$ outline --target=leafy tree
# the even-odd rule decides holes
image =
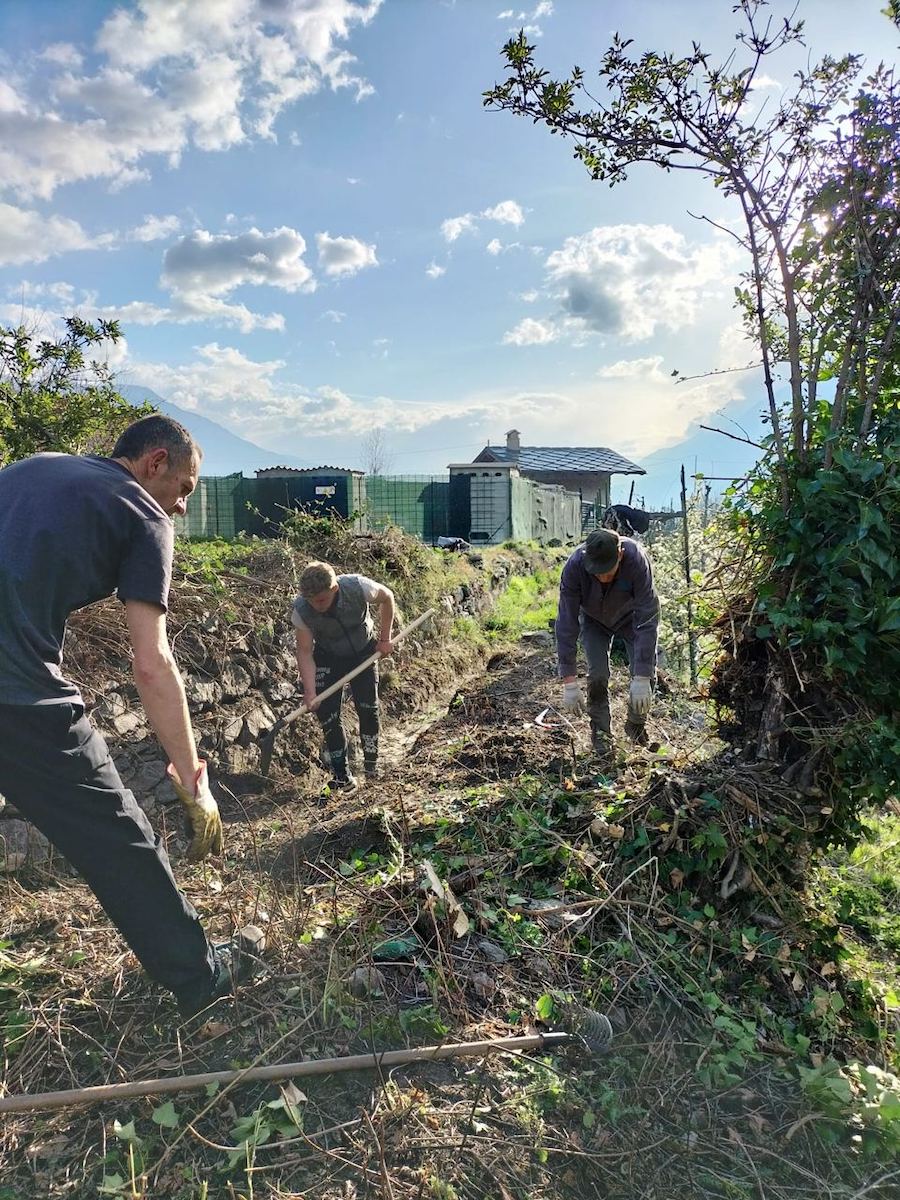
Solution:
[[[741,224],[716,226],[741,244],[748,264],[735,298],[759,350],[771,433],[765,440],[769,453],[744,489],[734,490],[726,514],[733,535],[729,590],[719,628],[725,652],[712,688],[760,755],[785,761],[805,786],[828,781],[834,803],[826,836],[854,836],[860,800],[889,792],[900,778],[900,740],[895,711],[900,662],[900,563],[892,540],[900,522],[900,338],[900,92],[892,72],[882,66],[865,78],[859,57],[826,58],[795,75],[795,86],[775,105],[753,103],[754,81],[772,56],[803,41],[803,24],[793,16],[776,22],[764,0],[738,0],[740,50],[718,65],[696,42],[686,56],[650,51],[635,57],[618,34],[599,62],[597,89],[580,67],[556,80],[535,63],[535,50],[521,33],[504,46],[508,77],[485,94],[485,105],[525,116],[574,142],[574,153],[595,180],[618,186],[638,164],[694,172],[734,204]],[[789,399],[782,405],[775,385],[780,368],[789,378]],[[900,4],[891,3],[886,15],[900,24]]]
[[[894,346],[894,322],[883,317],[897,310],[900,286],[895,247],[898,220],[896,134],[900,105],[892,73],[880,68],[851,101],[851,92],[862,70],[858,56],[828,57],[797,76],[796,86],[771,110],[751,102],[754,83],[769,58],[803,39],[803,21],[765,17],[766,0],[739,0],[743,24],[737,36],[749,61],[738,67],[735,54],[718,66],[696,42],[686,57],[651,51],[633,57],[629,41],[617,35],[598,67],[599,100],[589,91],[584,70],[576,66],[567,79],[553,79],[535,63],[534,50],[522,34],[505,44],[508,78],[485,94],[485,104],[542,122],[555,134],[574,139],[574,153],[594,179],[615,186],[638,164],[696,173],[737,204],[743,222],[738,229],[717,225],[743,248],[750,264],[737,297],[749,331],[759,345],[774,450],[780,463],[805,458],[820,434],[842,432],[849,418],[848,396],[855,390],[863,402],[857,433],[863,438],[871,431],[874,403]],[[819,382],[834,374],[838,391],[825,432],[821,428]],[[777,364],[787,365],[791,401],[784,414],[776,392]],[[782,470],[782,501],[791,503],[790,470]]]
[[[0,327],[0,465],[43,451],[90,453],[108,451],[127,424],[153,410],[148,404],[136,409],[115,391],[109,366],[88,356],[105,345],[114,345],[122,336],[117,322],[101,320],[95,324],[74,316],[65,319],[66,333],[55,340],[39,337],[36,332],[22,327]]]

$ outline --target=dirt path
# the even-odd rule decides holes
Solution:
[[[37,1090],[398,1046],[499,1036],[566,1022],[572,1000],[610,1014],[616,1034],[611,1053],[594,1058],[578,1040],[567,1054],[435,1063],[388,1073],[309,1080],[300,1093],[255,1084],[222,1096],[178,1095],[171,1110],[140,1101],[3,1123],[0,1200],[20,1195],[95,1196],[106,1178],[106,1195],[204,1200],[221,1197],[302,1197],[306,1200],[556,1200],[560,1198],[784,1200],[895,1195],[876,1167],[842,1152],[826,1122],[811,1118],[787,1072],[749,1048],[740,1062],[702,1019],[709,984],[713,941],[663,902],[652,860],[642,854],[639,822],[665,824],[660,791],[723,749],[708,733],[698,707],[680,694],[659,699],[650,722],[659,750],[623,750],[614,777],[598,775],[587,753],[586,720],[547,729],[534,721],[558,699],[552,652],[520,645],[495,656],[490,669],[452,683],[415,719],[385,719],[385,778],[351,795],[327,796],[287,775],[275,776],[269,789],[225,798],[229,850],[222,866],[177,867],[191,898],[217,933],[253,919],[269,933],[266,972],[203,1020],[177,1027],[171,1004],[146,982],[112,937],[91,897],[76,880],[31,878],[8,887],[15,934],[1,982],[24,993],[19,1038],[5,1065],[9,1091]],[[427,884],[426,863],[454,890],[465,920]],[[624,724],[625,674],[618,669],[613,680],[614,728]],[[685,946],[671,949],[683,925]]]

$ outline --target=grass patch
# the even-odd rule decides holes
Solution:
[[[900,817],[886,813],[873,813],[864,820],[864,840],[852,850],[835,850],[815,870],[811,891],[815,894],[824,920],[833,924],[842,970],[862,1000],[867,1000],[900,1018]],[[886,1053],[896,1069],[900,1069],[900,1049],[895,1031],[893,1038],[887,1036]]]
[[[561,572],[561,564],[548,568],[537,568],[530,574],[511,578],[506,589],[497,599],[490,613],[485,619],[484,624],[488,633],[508,639],[516,638],[526,631],[548,630],[550,621],[555,618],[557,610],[559,577]]]

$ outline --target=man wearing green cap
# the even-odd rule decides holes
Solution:
[[[595,529],[569,558],[562,572],[556,629],[559,675],[563,685],[562,707],[573,714],[589,712],[593,749],[603,757],[612,750],[609,701],[610,647],[614,635],[625,641],[631,674],[625,732],[636,744],[647,743],[646,722],[650,707],[655,676],[659,613],[659,601],[654,587],[650,561],[643,548],[634,540],[607,529]],[[579,635],[588,663],[587,705],[577,678],[576,656]]]

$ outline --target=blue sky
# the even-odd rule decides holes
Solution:
[[[503,75],[499,51],[508,34],[525,24],[543,65],[563,73],[576,61],[589,72],[616,30],[638,46],[685,51],[694,36],[715,52],[733,48],[731,1],[532,0],[525,8],[480,0],[145,0],[126,3],[5,0],[0,9],[0,320],[53,322],[70,312],[119,317],[126,337],[113,359],[122,382],[144,385],[258,443],[311,461],[363,465],[366,432],[383,425],[394,472],[437,472],[517,427],[525,444],[606,445],[677,475],[678,444],[704,419],[722,409],[752,413],[760,384],[751,373],[673,385],[670,372],[698,373],[747,361],[729,301],[740,264],[729,241],[688,215],[688,209],[725,220],[735,215],[691,177],[639,171],[617,190],[591,182],[564,142],[518,118],[482,109],[481,92]],[[811,57],[857,50],[871,63],[895,57],[896,32],[880,13],[881,1],[801,0]],[[801,58],[774,60],[757,100],[777,96]],[[776,18],[790,9],[774,0]]]

